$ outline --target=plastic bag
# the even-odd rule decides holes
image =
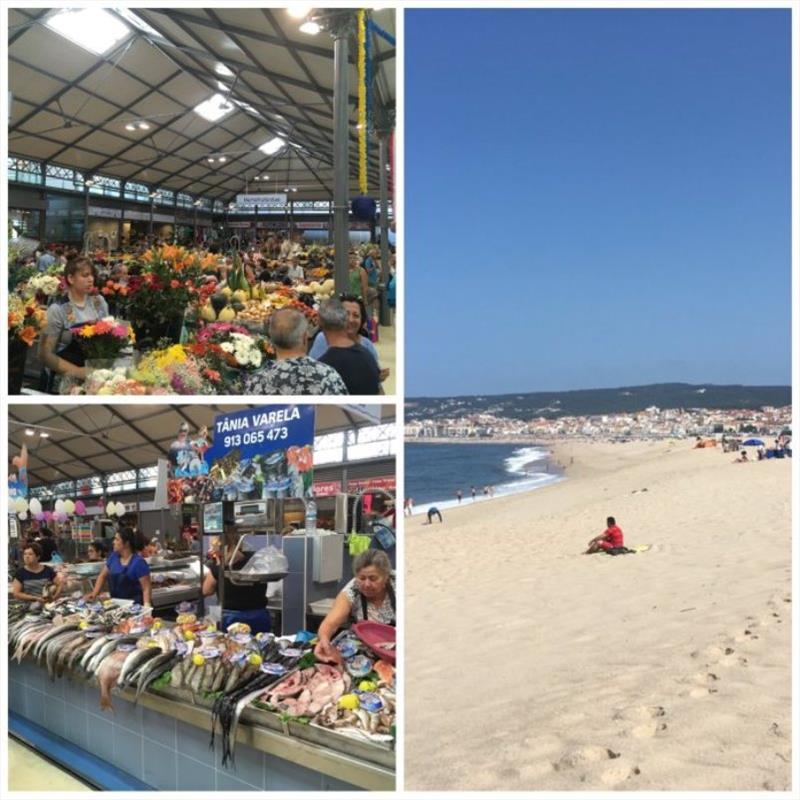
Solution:
[[[289,566],[288,558],[279,550],[273,546],[268,546],[257,551],[240,571],[243,574],[288,574]]]
[[[363,535],[355,533],[350,533],[348,544],[349,546],[349,554],[352,556],[356,556],[370,548],[372,537],[368,535]]]

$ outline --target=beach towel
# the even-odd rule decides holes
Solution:
[[[648,551],[651,547],[651,545],[643,544],[645,545],[635,545],[630,548],[625,546],[608,549],[604,551],[609,555],[616,556],[627,554],[636,554]]]

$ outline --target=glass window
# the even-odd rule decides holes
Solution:
[[[53,164],[47,164],[45,168],[45,182],[46,186],[70,191],[83,191],[84,187],[84,178],[82,173],[67,167],[63,167]]]
[[[161,188],[157,190],[158,193],[155,199],[155,204],[163,206],[175,206],[175,195],[173,191]]]
[[[37,239],[39,238],[39,227],[42,213],[38,210],[14,209],[9,209],[9,223],[13,230],[12,239],[19,236]]]
[[[314,443],[314,463],[316,466],[333,463],[342,463],[344,456],[344,432],[338,432],[315,437]]]
[[[106,490],[108,494],[137,490],[137,470],[127,470],[119,472],[108,474],[106,484]]]
[[[124,198],[142,202],[149,202],[149,197],[150,191],[149,187],[141,183],[136,182],[126,181],[124,187]]]
[[[142,468],[138,470],[138,483],[140,489],[155,487],[157,485],[158,471],[158,465],[150,467]]]
[[[190,195],[183,193],[177,193],[176,204],[179,207],[188,208],[192,208],[194,203],[194,198]]]
[[[100,475],[97,475],[86,478],[76,480],[76,494],[78,497],[82,497],[102,495],[103,491],[102,481]]]
[[[223,201],[219,200],[213,200],[213,212],[216,213],[223,214],[225,211],[225,205]]]
[[[8,180],[25,183],[41,184],[42,178],[42,165],[40,162],[28,159],[13,157],[8,157]]]
[[[115,178],[99,175],[94,175],[92,183],[88,189],[91,194],[114,197],[120,197],[121,181]]]
[[[361,460],[391,455],[395,453],[395,424],[382,425],[370,426],[347,432],[347,461]]]
[[[77,243],[82,241],[85,221],[85,201],[83,197],[56,196],[54,195],[48,198],[48,207],[45,217],[45,237],[48,242]]]

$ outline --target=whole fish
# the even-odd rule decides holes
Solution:
[[[158,647],[145,647],[143,648],[138,648],[130,652],[124,662],[116,684],[121,687],[125,686],[133,673],[144,663],[154,658],[162,652]]]
[[[80,662],[80,667],[86,671],[89,662],[109,640],[107,636],[103,635],[98,637],[93,640],[88,650],[84,654]]]
[[[138,637],[128,636],[117,639],[112,639],[104,643],[95,656],[90,659],[87,665],[87,671],[91,674],[97,674],[102,663],[110,654],[116,651],[119,645],[135,643]]]
[[[137,703],[142,692],[146,690],[152,682],[156,680],[173,665],[180,656],[174,650],[166,653],[162,653],[152,660],[146,663],[139,672],[135,701]]]
[[[97,672],[97,677],[100,688],[100,707],[104,710],[110,709],[113,710],[111,698],[111,691],[116,683],[124,662],[128,655],[126,652],[116,650],[111,653],[102,661]]]
[[[76,644],[85,641],[82,631],[76,632],[52,639],[45,649],[45,662],[47,667],[48,675],[52,682],[55,678],[55,671],[58,658]]]
[[[54,627],[52,630],[39,639],[33,651],[34,658],[38,659],[41,653],[43,646],[46,645],[49,640],[56,637],[69,630],[78,630],[78,623],[70,623],[68,624]]]

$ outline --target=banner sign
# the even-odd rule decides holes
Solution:
[[[313,493],[316,498],[335,496],[342,492],[342,485],[341,481],[322,481],[313,483]]]
[[[347,485],[348,493],[353,493],[364,490],[377,489],[381,489],[393,492],[396,488],[396,479],[393,475],[389,477],[383,477],[349,480]]]
[[[170,474],[168,493],[170,504],[193,501],[206,503],[224,500],[245,500],[279,498],[301,498],[310,495],[313,481],[313,448],[315,425],[315,410],[313,405],[289,405],[285,406],[268,406],[216,416],[212,432],[205,427],[192,437],[185,422],[169,450]]]
[[[8,495],[10,503],[18,499],[26,499],[28,495],[28,481],[27,472],[28,454],[27,445],[23,444],[19,456],[14,456],[12,460],[12,471],[9,471],[8,480]]]
[[[283,193],[259,194],[252,193],[248,194],[240,194],[236,196],[236,208],[253,208],[257,206],[259,209],[264,208],[281,208],[285,207],[287,200],[287,195]]]
[[[91,217],[101,218],[120,219],[122,218],[122,210],[117,208],[109,208],[90,205],[88,209],[88,215]]]

